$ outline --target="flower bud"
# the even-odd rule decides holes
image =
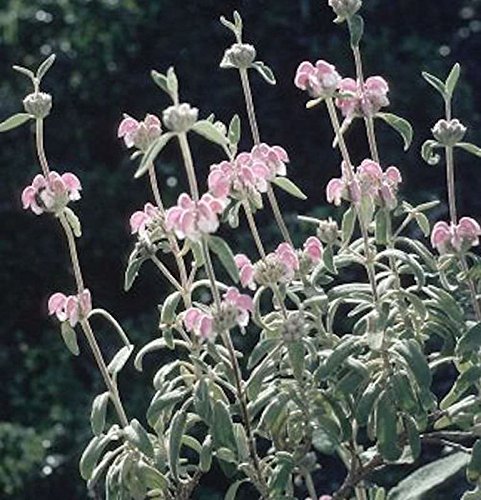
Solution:
[[[339,230],[337,222],[330,218],[327,220],[323,220],[319,222],[317,233],[319,239],[323,242],[327,244],[331,244],[335,243],[337,239],[339,234]]]
[[[442,119],[435,124],[432,130],[433,135],[436,140],[440,143],[445,146],[451,147],[455,145],[462,140],[467,130],[465,126],[457,119],[453,119],[449,121]]]
[[[51,95],[46,93],[40,92],[35,92],[27,95],[23,101],[25,111],[33,116],[38,119],[42,119],[49,115],[52,107],[52,99]]]
[[[302,338],[305,332],[305,326],[304,317],[301,312],[297,312],[290,315],[284,322],[281,328],[281,332],[284,342],[288,343],[298,341]]]
[[[183,103],[178,105],[174,105],[169,107],[163,111],[163,123],[168,129],[174,132],[187,132],[196,122],[198,118],[198,109],[189,105],[188,103]]]
[[[362,4],[362,0],[329,0],[328,4],[333,10],[337,16],[336,22],[341,22],[351,17],[361,8]]]
[[[221,67],[235,67],[241,69],[249,68],[254,61],[256,57],[256,51],[255,47],[249,44],[245,44],[235,43],[228,49],[225,52]]]

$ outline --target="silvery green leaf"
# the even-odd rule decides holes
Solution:
[[[173,67],[169,67],[167,71],[167,87],[169,91],[169,92],[173,99],[177,98],[178,94],[178,80],[175,71]]]
[[[403,139],[404,143],[404,150],[407,151],[412,143],[413,135],[413,129],[410,123],[406,120],[394,114],[390,113],[377,113],[376,116],[382,119],[389,125],[399,133]]]
[[[208,239],[208,245],[211,250],[215,253],[226,270],[229,274],[231,278],[235,283],[239,282],[239,272],[237,266],[235,262],[234,255],[228,244],[221,238],[216,236],[211,235]]]
[[[14,65],[13,68],[16,71],[26,76],[32,80],[33,81],[35,77],[34,73],[31,70],[24,67],[18,65]]]
[[[153,163],[158,155],[167,144],[170,140],[175,134],[171,132],[163,133],[155,142],[154,141],[143,156],[140,164],[134,176],[137,179],[146,173],[151,164]]]
[[[0,123],[0,132],[5,132],[13,129],[23,124],[34,117],[28,113],[18,113],[13,115]]]
[[[36,77],[40,82],[42,79],[53,64],[55,62],[56,56],[55,54],[51,54],[47,59],[42,62],[38,69],[36,75]]]
[[[293,196],[302,200],[306,200],[307,196],[302,192],[300,188],[295,185],[291,180],[285,177],[277,177],[272,180],[272,183],[276,185]]]
[[[81,477],[86,480],[90,479],[94,469],[102,453],[111,439],[111,437],[106,435],[102,435],[93,437],[83,452],[81,457],[79,466]]]
[[[348,19],[348,23],[350,34],[350,42],[352,47],[354,48],[358,47],[362,38],[364,31],[364,22],[363,18],[359,15],[355,15]]]
[[[179,291],[175,291],[168,296],[162,305],[160,321],[166,325],[172,325],[176,318],[176,310],[179,303],[182,297],[181,293]]]
[[[459,147],[476,156],[481,157],[481,148],[473,144],[469,143],[462,142],[456,144],[456,147]]]
[[[65,344],[71,353],[77,356],[80,352],[77,340],[77,335],[75,331],[71,326],[68,321],[61,322],[61,334]]]
[[[252,65],[251,67],[257,70],[267,83],[274,85],[276,84],[276,79],[274,74],[271,68],[261,61],[255,61]]]
[[[448,97],[448,98],[452,98],[455,89],[458,82],[461,70],[461,67],[459,63],[456,63],[451,70],[446,80],[445,87],[446,93]]]
[[[227,139],[214,124],[207,120],[200,120],[193,126],[191,130],[195,132],[210,141],[224,147],[227,145]]]
[[[151,76],[154,82],[165,92],[170,95],[169,87],[168,86],[167,77],[161,73],[155,70],[151,70]]]
[[[153,459],[154,453],[153,446],[147,433],[138,420],[133,419],[128,426],[123,429],[124,434],[128,441],[133,445],[140,451],[149,457]]]
[[[120,349],[115,355],[111,361],[108,366],[108,370],[110,374],[116,374],[121,371],[133,351],[134,347],[133,344],[129,346],[125,346]]]
[[[447,95],[445,84],[438,78],[431,74],[427,72],[422,72],[422,77],[434,88],[443,96],[443,98]]]
[[[79,219],[73,211],[73,210],[68,207],[65,207],[64,212],[65,215],[68,223],[72,230],[74,234],[77,238],[81,237],[82,233],[81,228],[81,224]]]
[[[180,410],[175,415],[172,420],[169,433],[169,462],[173,477],[177,480],[178,476],[179,458],[183,435],[184,435],[187,419],[187,415],[184,410]]]
[[[96,396],[93,402],[91,410],[90,420],[92,431],[94,435],[99,436],[103,432],[105,425],[107,406],[109,399],[110,395],[108,391],[103,393]]]
[[[220,63],[219,62],[219,67],[223,69],[230,69],[235,68],[235,67],[230,60],[227,53],[225,53]]]
[[[430,165],[437,165],[441,159],[440,155],[433,151],[437,148],[442,148],[442,145],[436,141],[431,139],[424,142],[422,146],[421,153],[422,158]]]
[[[237,493],[240,487],[243,483],[248,482],[248,479],[241,479],[243,480],[238,480],[231,484],[228,489],[224,498],[224,500],[236,500]]]
[[[236,113],[231,120],[228,130],[228,138],[231,145],[237,146],[240,140],[241,134],[241,122],[239,117]]]

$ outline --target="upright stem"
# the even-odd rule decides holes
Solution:
[[[255,112],[255,109],[247,69],[239,69],[248,118],[253,139],[255,145],[260,144],[260,134]],[[271,185],[269,184],[267,192],[268,199],[273,211],[274,216],[277,224],[285,241],[292,245],[292,241],[278,204],[277,199]]]
[[[78,290],[79,295],[85,289],[82,275],[74,236],[71,228],[63,213],[59,215],[59,220],[64,230],[67,239],[71,261]]]
[[[187,133],[183,132],[178,134],[178,138],[186,170],[191,196],[194,201],[199,201],[199,192],[195,173],[192,156],[186,134]]]
[[[369,116],[364,119],[365,120],[367,136],[370,150],[372,159],[378,164],[380,165],[380,158],[378,150],[375,132],[374,118],[371,116]]]
[[[158,208],[164,213],[164,208],[156,176],[154,163],[153,162],[148,166],[149,178],[151,188],[155,202]]]
[[[36,130],[35,134],[36,142],[36,148],[38,157],[42,170],[44,176],[46,177],[49,172],[49,167],[45,152],[44,145],[43,119],[36,118]]]
[[[458,220],[457,215],[456,200],[455,185],[454,164],[454,160],[453,147],[448,146],[445,147],[446,159],[446,172],[447,178],[448,196],[448,200],[450,216],[451,224],[456,225]]]
[[[249,205],[247,200],[244,200],[243,205],[246,216],[250,230],[255,242],[258,252],[262,259],[266,258],[266,253],[259,233],[257,227],[252,211]]]
[[[178,291],[183,295],[184,295],[184,290],[180,283],[177,280],[170,272],[164,264],[160,261],[156,255],[151,255],[150,259],[152,260],[152,261],[167,279],[176,289]]]

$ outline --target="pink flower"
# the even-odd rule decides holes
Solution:
[[[288,273],[293,275],[295,271],[299,270],[299,259],[297,254],[295,250],[290,243],[285,242],[280,244],[279,244],[275,251],[275,253],[279,260],[285,267],[287,269]]]
[[[29,208],[37,215],[47,212],[59,213],[66,207],[69,201],[75,201],[80,199],[81,184],[78,178],[73,174],[68,172],[61,175],[53,171],[46,177],[40,174],[36,175],[33,180],[31,185],[27,186],[23,191],[21,197],[23,208],[27,209]]]
[[[214,338],[215,334],[213,327],[213,316],[195,307],[191,307],[185,312],[183,320],[186,330],[193,333],[202,339],[206,340],[210,340]]]
[[[287,152],[280,146],[269,146],[264,143],[262,143],[253,147],[251,152],[253,163],[253,169],[258,165],[263,165],[268,168],[270,175],[269,180],[277,176],[286,176],[286,163],[289,163],[289,158]]]
[[[323,246],[319,239],[311,236],[305,242],[303,246],[304,254],[310,259],[312,263],[316,264],[321,261],[323,253]]]
[[[118,128],[118,137],[123,139],[128,148],[136,147],[138,149],[145,152],[151,144],[162,134],[160,119],[156,116],[151,114],[147,114],[143,121],[140,122],[126,114],[124,114],[124,118]]]
[[[208,193],[204,194],[198,202],[194,202],[188,194],[184,193],[179,196],[177,204],[166,211],[166,230],[175,232],[178,238],[182,239],[186,238],[192,241],[199,241],[203,235],[214,232],[218,229],[219,223],[218,215],[222,213],[225,207],[225,200],[217,198]]]
[[[346,186],[344,180],[341,178],[332,178],[328,183],[326,189],[326,196],[328,203],[334,203],[334,205],[339,206],[341,202],[344,195]]]
[[[314,98],[329,97],[333,95],[337,89],[340,82],[341,78],[335,67],[323,60],[318,60],[315,66],[311,63],[307,61],[302,62],[299,66],[297,70],[294,82],[296,87],[300,89],[308,92],[310,96]]]
[[[56,315],[58,320],[62,322],[68,320],[71,326],[73,327],[77,324],[79,320],[86,318],[92,309],[91,295],[89,290],[85,289],[81,294],[75,295],[67,296],[59,292],[55,293],[49,298],[48,307],[49,315]]]
[[[387,96],[389,89],[387,82],[381,76],[374,76],[367,79],[362,86],[357,82],[351,78],[346,78],[341,81],[339,85],[339,90],[343,95],[336,99],[336,104],[346,118],[351,119],[356,116],[372,116],[379,112],[384,107],[389,105],[389,100]]]
[[[237,254],[235,257],[235,263],[239,270],[240,278],[241,283],[243,287],[247,287],[252,289],[256,289],[256,285],[254,281],[254,267],[250,259],[246,255],[242,254]]]
[[[145,232],[147,226],[152,223],[155,218],[159,217],[160,212],[157,207],[150,203],[146,203],[143,210],[134,212],[130,218],[130,222],[131,232],[133,234],[137,233],[142,234]]]
[[[479,245],[479,237],[481,234],[481,227],[475,220],[469,217],[462,217],[457,225],[449,224],[443,221],[437,222],[434,226],[431,233],[431,244],[438,250],[440,254],[445,254],[468,251],[471,247]]]
[[[236,313],[235,321],[239,326],[243,327],[247,326],[249,319],[249,313],[252,313],[253,309],[253,301],[251,297],[245,294],[241,294],[238,289],[234,287],[230,287],[223,296],[223,302],[221,305],[221,310],[234,310]]]

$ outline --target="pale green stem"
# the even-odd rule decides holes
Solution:
[[[447,178],[448,196],[448,200],[450,216],[451,224],[456,225],[458,220],[457,215],[456,201],[455,184],[454,164],[454,160],[453,147],[445,147],[446,159],[446,172]]]
[[[255,109],[247,70],[248,69],[239,69],[248,118],[253,139],[255,145],[260,144],[260,134],[255,113]],[[267,194],[275,219],[285,241],[292,245],[292,241],[278,204],[277,199],[271,185],[269,183]]]
[[[152,261],[167,279],[176,289],[178,291],[183,295],[184,295],[184,290],[182,286],[166,267],[160,260],[156,255],[151,255],[150,258]]]
[[[190,192],[193,200],[197,202],[199,199],[199,192],[194,168],[192,156],[187,138],[186,132],[182,132],[177,135],[181,151],[183,158],[189,185]]]
[[[113,403],[122,425],[124,427],[128,426],[129,422],[120,399],[120,396],[116,385],[111,378],[92,329],[88,320],[82,320],[80,323],[84,332],[105,383],[108,389]]]
[[[42,169],[43,174],[46,178],[49,173],[49,167],[45,152],[44,145],[43,119],[36,118],[36,131],[35,135],[36,139],[36,146],[38,158]]]
[[[311,473],[309,471],[305,470],[304,469],[303,473],[305,480],[307,490],[309,495],[312,500],[317,500],[318,498],[315,488]]]
[[[71,261],[75,279],[77,286],[79,295],[84,291],[84,284],[79,261],[74,235],[70,226],[64,214],[62,212],[58,218],[64,230],[67,239]]]
[[[380,165],[380,158],[378,150],[375,132],[374,118],[371,116],[369,116],[364,119],[365,121],[367,136],[369,144],[371,155],[373,160]]]
[[[243,205],[246,216],[251,233],[253,237],[260,256],[263,260],[266,257],[266,253],[253,215],[250,207],[247,200],[244,200]]]
[[[155,202],[158,208],[164,213],[164,208],[160,192],[156,175],[154,163],[152,162],[148,165],[149,179],[151,188]]]

